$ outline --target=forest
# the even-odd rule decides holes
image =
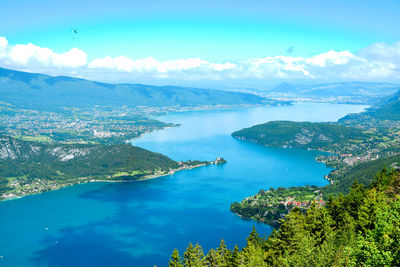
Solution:
[[[204,252],[199,244],[194,245],[190,243],[185,251],[181,254],[175,249],[172,254],[168,266],[302,266],[400,266],[400,204],[399,200],[400,186],[400,172],[383,168],[375,177],[370,186],[366,188],[356,181],[352,184],[349,194],[329,198],[325,206],[320,206],[313,204],[305,211],[295,207],[285,218],[280,220],[280,228],[274,230],[268,238],[260,237],[254,228],[247,239],[247,243],[241,250],[236,246],[232,249],[228,249],[223,239],[218,248]]]
[[[292,121],[271,121],[266,123],[243,129],[232,133],[233,137],[243,140],[248,140],[265,146],[282,147],[291,147],[317,149],[322,149],[326,151],[335,147],[353,140],[366,140],[370,138],[369,134],[364,132],[360,129],[338,125],[330,123],[294,122]]]
[[[0,136],[0,192],[4,193],[12,189],[9,184],[19,185],[28,184],[35,182],[39,179],[42,181],[53,181],[57,183],[63,183],[67,181],[73,183],[82,178],[99,179],[137,179],[147,175],[159,172],[167,172],[171,169],[178,168],[178,163],[165,156],[158,153],[154,153],[144,149],[127,144],[110,145],[98,144],[53,144],[23,141],[7,136]]]

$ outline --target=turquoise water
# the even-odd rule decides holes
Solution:
[[[233,139],[230,135],[235,130],[272,120],[281,119],[301,121],[334,121],[348,113],[362,111],[366,106],[330,104],[300,103],[292,106],[256,108],[222,111],[208,111],[175,113],[160,117],[161,120],[183,124],[178,127],[151,133],[134,140],[133,144],[167,155],[176,160],[199,159],[208,161],[222,156],[229,162],[221,166],[209,166],[177,173],[172,175],[146,181],[127,183],[93,183],[75,186],[15,200],[0,202],[0,266],[120,266],[166,266],[173,247],[183,251],[189,242],[198,242],[207,250],[218,245],[222,237],[230,247],[244,245],[246,237],[254,224],[262,235],[269,235],[271,227],[243,220],[229,212],[230,203],[255,193],[262,188],[311,184],[326,185],[323,176],[330,171],[324,165],[313,161],[318,152],[290,149],[268,148]]]

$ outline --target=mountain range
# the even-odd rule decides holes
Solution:
[[[0,100],[21,107],[39,109],[52,109],[65,106],[80,107],[84,107],[96,105],[109,106],[107,105],[146,106],[156,107],[163,106],[188,106],[211,105],[236,105],[249,104],[249,105],[266,103],[271,104],[277,103],[277,101],[267,99],[253,94],[227,91],[174,86],[155,86],[140,84],[111,84],[64,76],[53,77],[47,75],[17,71],[3,68],[0,68]]]
[[[360,100],[364,99],[365,103],[373,103],[383,96],[388,96],[394,93],[400,89],[400,85],[390,83],[362,82],[353,81],[351,82],[325,83],[321,84],[293,84],[285,82],[280,83],[268,92],[270,94],[274,94],[298,97],[308,97],[331,98],[346,97]]]
[[[400,90],[395,93],[389,96],[383,98],[379,101],[366,112],[373,117],[380,119],[393,120],[400,120]]]

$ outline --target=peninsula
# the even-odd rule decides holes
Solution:
[[[214,161],[193,161],[177,162],[163,155],[156,153],[128,144],[51,144],[20,140],[9,136],[0,136],[0,199],[15,198],[57,189],[75,184],[99,181],[116,182],[135,181],[154,178],[172,174],[178,171],[195,168],[212,164],[222,164],[226,162],[223,158],[218,158]]]
[[[330,195],[337,196],[349,193],[354,183],[361,183],[367,186],[372,182],[377,171],[383,168],[398,169],[400,165],[400,127],[399,120],[400,91],[384,99],[366,111],[358,114],[351,114],[341,118],[338,122],[320,123],[284,121],[272,121],[234,132],[232,136],[238,139],[272,147],[312,149],[328,152],[318,156],[316,160],[324,163],[333,169],[325,178],[331,183],[327,186],[321,187],[312,186],[283,188],[263,190],[253,196],[246,198],[239,202],[232,203],[231,211],[245,218],[250,218],[270,224],[275,224],[295,207],[305,210],[313,203],[324,205]]]

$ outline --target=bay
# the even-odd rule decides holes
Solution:
[[[267,235],[273,230],[269,226],[242,219],[228,211],[231,203],[270,187],[306,185],[324,185],[328,182],[322,178],[331,171],[323,164],[314,161],[319,152],[294,149],[268,148],[234,139],[230,135],[233,131],[272,120],[319,121],[334,121],[347,114],[364,110],[367,106],[318,103],[298,103],[291,106],[247,108],[221,111],[204,111],[171,113],[157,118],[164,121],[178,123],[182,126],[151,133],[132,141],[133,144],[168,156],[175,160],[213,160],[217,157],[223,157],[228,161],[226,165],[202,167],[151,180],[128,183],[92,183],[74,186],[10,201],[0,202],[0,266],[127,266],[166,266],[172,251],[176,246],[182,253],[189,242],[199,242],[205,250],[218,246],[223,237],[231,249],[236,243],[241,247],[254,224],[261,235]]]

